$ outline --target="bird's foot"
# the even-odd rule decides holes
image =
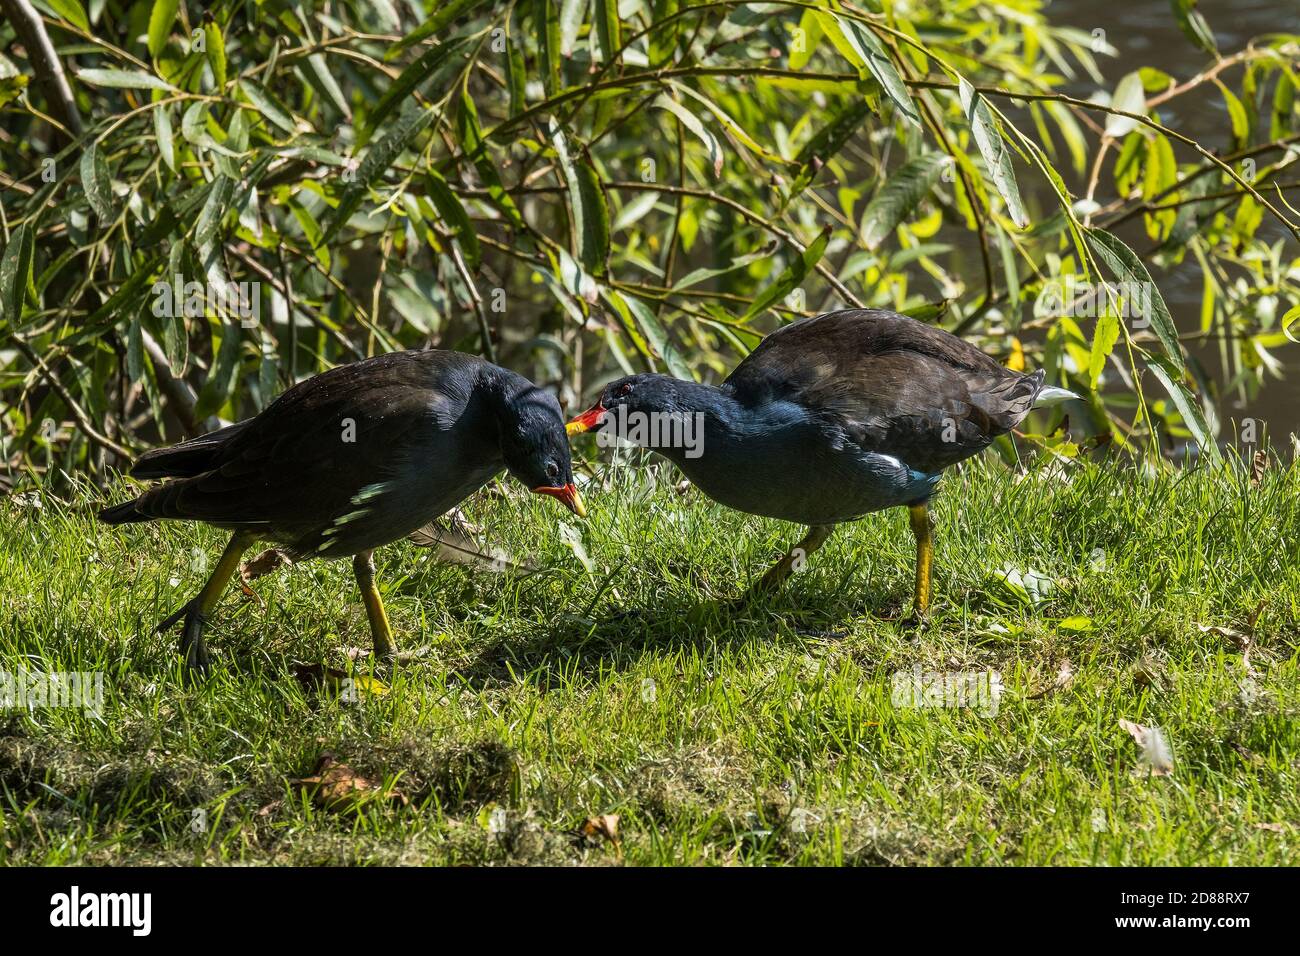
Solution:
[[[878,620],[895,624],[902,628],[913,629],[925,629],[930,622],[929,610],[920,608],[914,604],[904,609],[898,609],[891,613],[885,612],[875,615]]]
[[[406,650],[393,650],[386,656],[376,656],[376,660],[383,665],[390,668],[400,665],[406,665],[418,662],[426,656],[431,649],[427,646]]]
[[[156,629],[156,633],[164,633],[184,618],[178,649],[189,671],[206,677],[210,669],[212,659],[203,636],[203,632],[207,624],[207,619],[200,609],[198,600],[194,599],[187,603],[160,623]]]

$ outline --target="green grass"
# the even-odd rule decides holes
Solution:
[[[580,531],[594,568],[586,572],[560,534],[565,512],[531,495],[477,495],[465,509],[492,543],[533,558],[541,570],[528,576],[438,564],[406,542],[380,552],[380,584],[403,645],[429,651],[384,677],[389,693],[352,703],[301,686],[294,662],[350,667],[342,649],[369,641],[347,562],[300,564],[253,583],[261,603],[233,591],[223,599],[208,637],[219,663],[206,684],[187,685],[175,654],[175,635],[155,636],[151,628],[201,585],[196,551],[214,559],[223,539],[212,529],[174,524],[107,529],[94,521],[95,500],[0,503],[0,670],[103,671],[106,701],[102,719],[66,709],[0,713],[0,862],[839,864],[1274,864],[1292,861],[1300,832],[1297,646],[1300,633],[1300,469],[1270,470],[1260,488],[1230,474],[1142,472],[1099,464],[1013,474],[991,460],[948,475],[937,503],[936,610],[926,631],[889,622],[911,593],[911,539],[901,510],[874,516],[841,530],[780,595],[741,610],[730,603],[799,533],[791,525],[749,518],[673,488],[674,473],[612,467],[584,492],[592,516]],[[894,706],[892,675],[919,665],[925,672],[998,671],[1004,688],[996,712]],[[346,812],[324,810],[288,781],[308,775],[327,750],[372,780],[393,782],[410,805],[379,801]],[[1162,728],[1176,760],[1171,776],[1151,776],[1119,719]],[[997,581],[1006,567],[1047,575],[1056,587],[1033,605]],[[1241,628],[1262,601],[1249,659],[1207,624]],[[618,813],[620,844],[579,835],[585,818]],[[1075,679],[1043,695],[1067,660]],[[191,832],[198,808],[208,824]]]

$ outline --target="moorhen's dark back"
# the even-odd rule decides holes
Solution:
[[[368,541],[344,542],[351,527],[334,521],[357,509],[357,495],[378,482],[389,481],[388,500],[367,502],[372,510],[393,513],[365,537],[401,536],[405,522],[419,527],[419,513],[440,506],[440,500],[421,500],[426,490],[436,498],[462,496],[501,467],[495,423],[474,396],[485,361],[460,353],[432,350],[391,353],[332,369],[288,389],[256,417],[182,444],[143,455],[132,472],[136,477],[177,479],[151,489],[134,502],[135,512],[124,519],[193,518],[223,527],[265,530],[271,536],[306,549],[316,548],[333,526],[339,553],[349,553],[344,544],[366,545]]]
[[[934,474],[985,449],[997,436],[1016,426],[1027,414],[1044,381],[1043,371],[1028,376],[1004,367],[972,345],[947,332],[887,310],[845,310],[798,321],[769,334],[721,386],[744,405],[756,406],[775,401],[794,402],[830,427],[839,428],[862,449],[899,457],[911,468]]]

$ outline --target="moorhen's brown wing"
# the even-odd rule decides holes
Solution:
[[[412,456],[432,459],[418,462],[430,485],[437,486],[442,468],[460,472],[463,462],[446,460],[494,453],[494,447],[467,448],[465,435],[454,443],[437,441],[466,411],[482,360],[449,352],[395,352],[331,370],[289,389],[256,418],[230,428],[230,437],[215,449],[180,451],[179,464],[200,461],[207,471],[151,490],[141,500],[141,509],[152,517],[198,519],[224,527],[259,530],[285,541],[310,536],[357,508],[355,496],[400,472],[408,472]],[[166,467],[163,455],[147,465],[151,475]]]
[[[1025,417],[1043,383],[1043,372],[1028,376],[1005,368],[974,346],[944,331],[885,310],[846,310],[795,322],[767,336],[722,384],[738,401],[749,406],[784,400],[798,404],[817,417],[839,427],[864,450],[895,456],[915,470],[933,474],[982,450]]]

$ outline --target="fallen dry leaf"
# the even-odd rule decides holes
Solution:
[[[1269,464],[1269,459],[1267,453],[1261,450],[1255,453],[1252,460],[1251,477],[1250,481],[1253,487],[1259,487]]]
[[[241,582],[245,585],[254,580],[272,572],[282,566],[292,564],[292,560],[282,552],[272,548],[263,551],[253,558],[241,564],[240,573]]]
[[[1241,653],[1243,667],[1248,675],[1254,676],[1255,672],[1250,660],[1250,656],[1253,645],[1253,638],[1252,634],[1242,630],[1219,625],[1196,625],[1202,633],[1212,634],[1228,641],[1237,650]],[[1254,612],[1253,617],[1257,618],[1260,608]]]
[[[1074,673],[1071,664],[1068,659],[1062,662],[1057,674],[1048,685],[1041,690],[1029,695],[1027,699],[1039,699],[1057,691],[1067,689],[1074,679]]]
[[[358,774],[348,765],[339,761],[334,754],[328,753],[322,755],[312,776],[304,778],[291,780],[291,784],[310,794],[312,801],[320,808],[332,811],[355,810],[377,799],[386,799],[401,807],[410,804],[406,796],[395,789],[384,789]]]
[[[1261,600],[1248,617],[1246,623],[1246,628],[1253,634],[1259,618],[1267,603],[1267,600]]]
[[[1223,638],[1228,641],[1238,650],[1244,653],[1249,651],[1253,642],[1252,636],[1243,631],[1220,625],[1197,625],[1198,629],[1203,633],[1213,634]]]
[[[1286,825],[1282,823],[1264,822],[1259,823],[1254,823],[1254,828],[1279,833],[1285,833],[1287,829]]]
[[[475,536],[482,534],[482,528],[469,522],[459,510],[455,510],[425,525],[408,535],[408,539],[418,547],[434,549],[436,561],[482,568],[499,572],[528,572],[536,569],[536,565],[528,558],[519,558],[500,549],[488,549],[475,540]]]
[[[618,832],[618,826],[620,818],[618,814],[603,814],[588,818],[583,824],[581,830],[582,834],[591,839],[603,839],[611,843],[617,848],[620,844]]]
[[[1161,731],[1157,728],[1144,726],[1121,718],[1118,724],[1129,733],[1141,749],[1141,759],[1148,767],[1152,776],[1169,776],[1173,769],[1173,757]]]
[[[1163,687],[1161,676],[1162,667],[1159,661],[1152,655],[1144,652],[1133,665],[1132,677],[1136,683],[1158,689]]]

